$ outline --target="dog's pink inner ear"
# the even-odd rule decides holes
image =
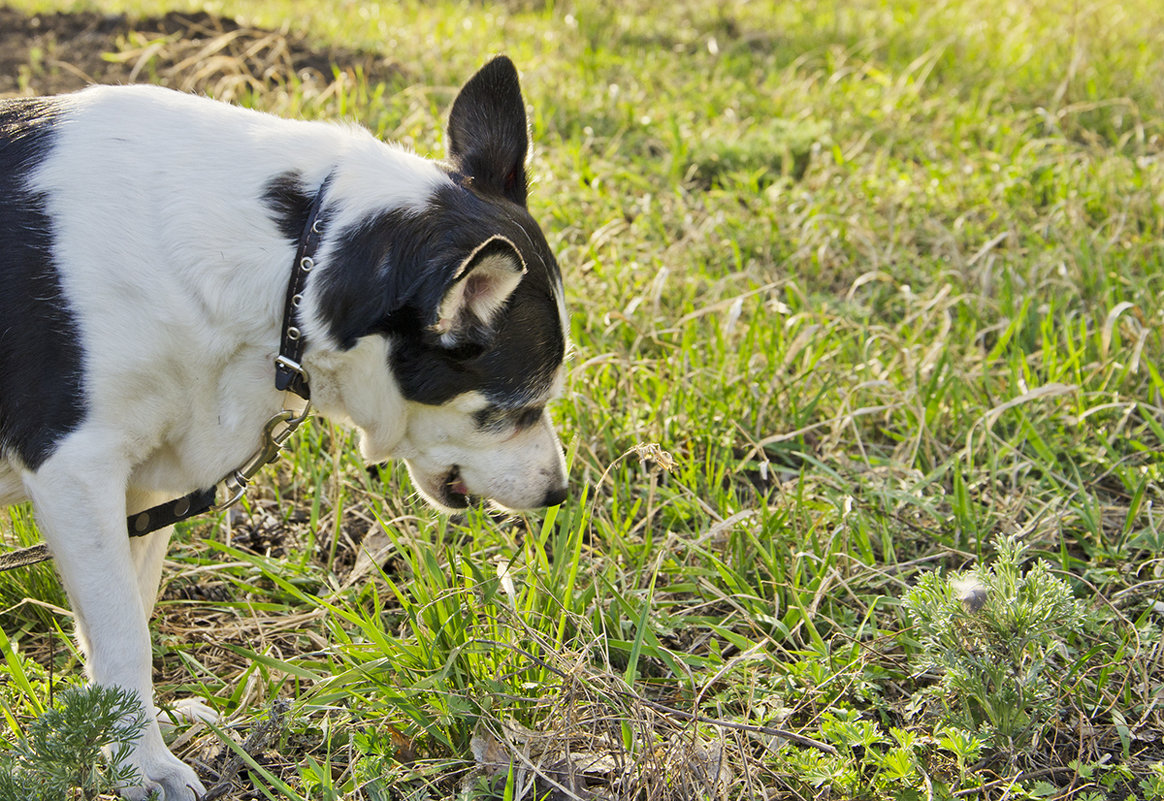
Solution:
[[[491,303],[492,297],[496,290],[496,281],[490,276],[485,274],[486,270],[482,269],[469,275],[465,280],[464,302],[467,307],[474,309]]]
[[[477,247],[462,263],[452,283],[446,291],[439,308],[434,330],[441,335],[442,344],[449,346],[456,344],[464,331],[471,327],[489,326],[517,287],[526,270],[523,260],[511,241],[502,236],[493,236]]]

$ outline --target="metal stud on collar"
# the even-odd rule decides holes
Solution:
[[[323,213],[324,200],[332,179],[330,174],[321,184],[312,201],[297,245],[293,269],[288,283],[284,311],[283,332],[281,338],[279,352],[280,359],[276,359],[276,386],[280,391],[289,390],[306,399],[310,398],[310,390],[302,373],[289,369],[289,364],[301,364],[306,348],[306,337],[301,322],[296,320],[296,312],[301,308],[308,275],[317,266],[314,257],[322,240],[326,219]]]

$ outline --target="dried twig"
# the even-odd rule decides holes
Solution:
[[[290,707],[290,702],[285,699],[276,699],[269,705],[267,718],[258,722],[241,746],[241,751],[252,755],[260,753],[267,747],[269,741],[283,730],[283,717]],[[205,795],[201,796],[200,801],[216,801],[232,789],[234,779],[245,763],[243,759],[238,753],[232,753],[218,773],[218,781],[208,789]],[[219,754],[219,759],[225,759],[229,750],[225,745]]]

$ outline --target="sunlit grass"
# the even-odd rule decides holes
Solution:
[[[573,320],[569,394],[553,409],[570,452],[573,499],[556,512],[499,520],[477,511],[448,522],[422,507],[398,466],[365,472],[346,433],[317,420],[230,525],[188,524],[176,546],[156,624],[161,695],[205,694],[244,730],[276,695],[294,699],[282,757],[266,766],[303,797],[518,797],[532,772],[576,752],[594,756],[593,785],[614,798],[940,798],[1035,793],[1062,799],[1147,791],[1159,714],[1159,614],[1153,605],[1164,544],[1158,523],[1164,433],[1164,311],[1164,13],[1156,2],[838,2],[304,3],[267,1],[200,6],[258,26],[292,29],[329,44],[381,53],[401,69],[385,84],[346,75],[326,87],[294,80],[235,99],[281,114],[354,120],[430,155],[443,153],[442,118],[457,86],[493,52],[507,51],[521,67],[534,138],[532,206],[563,266]],[[1059,697],[1048,727],[1017,756],[983,750],[971,733],[940,728],[927,690],[937,679],[912,667],[918,648],[899,601],[922,570],[963,570],[987,555],[996,536],[1016,533],[1052,563],[1088,611],[1081,637],[1049,652]],[[26,652],[75,678],[76,662],[50,624],[70,628],[64,614],[18,602],[23,596],[64,603],[42,573],[0,578],[8,638]],[[44,702],[41,678],[10,683],[1,698],[12,730]],[[148,16],[182,6],[153,0],[99,6]],[[707,772],[713,752],[732,768],[732,783]],[[792,731],[833,746],[836,753],[776,736]],[[3,676],[35,675],[13,652]],[[360,543],[378,551],[376,564],[355,562]],[[20,9],[70,8],[67,4],[17,0]]]

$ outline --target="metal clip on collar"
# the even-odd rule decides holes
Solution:
[[[238,468],[219,482],[225,489],[228,494],[228,499],[213,507],[213,511],[222,511],[236,504],[245,494],[250,481],[262,468],[278,459],[284,445],[298,427],[309,417],[312,405],[308,402],[301,413],[297,414],[293,411],[285,409],[269,419],[263,429],[261,447],[244,466]]]

